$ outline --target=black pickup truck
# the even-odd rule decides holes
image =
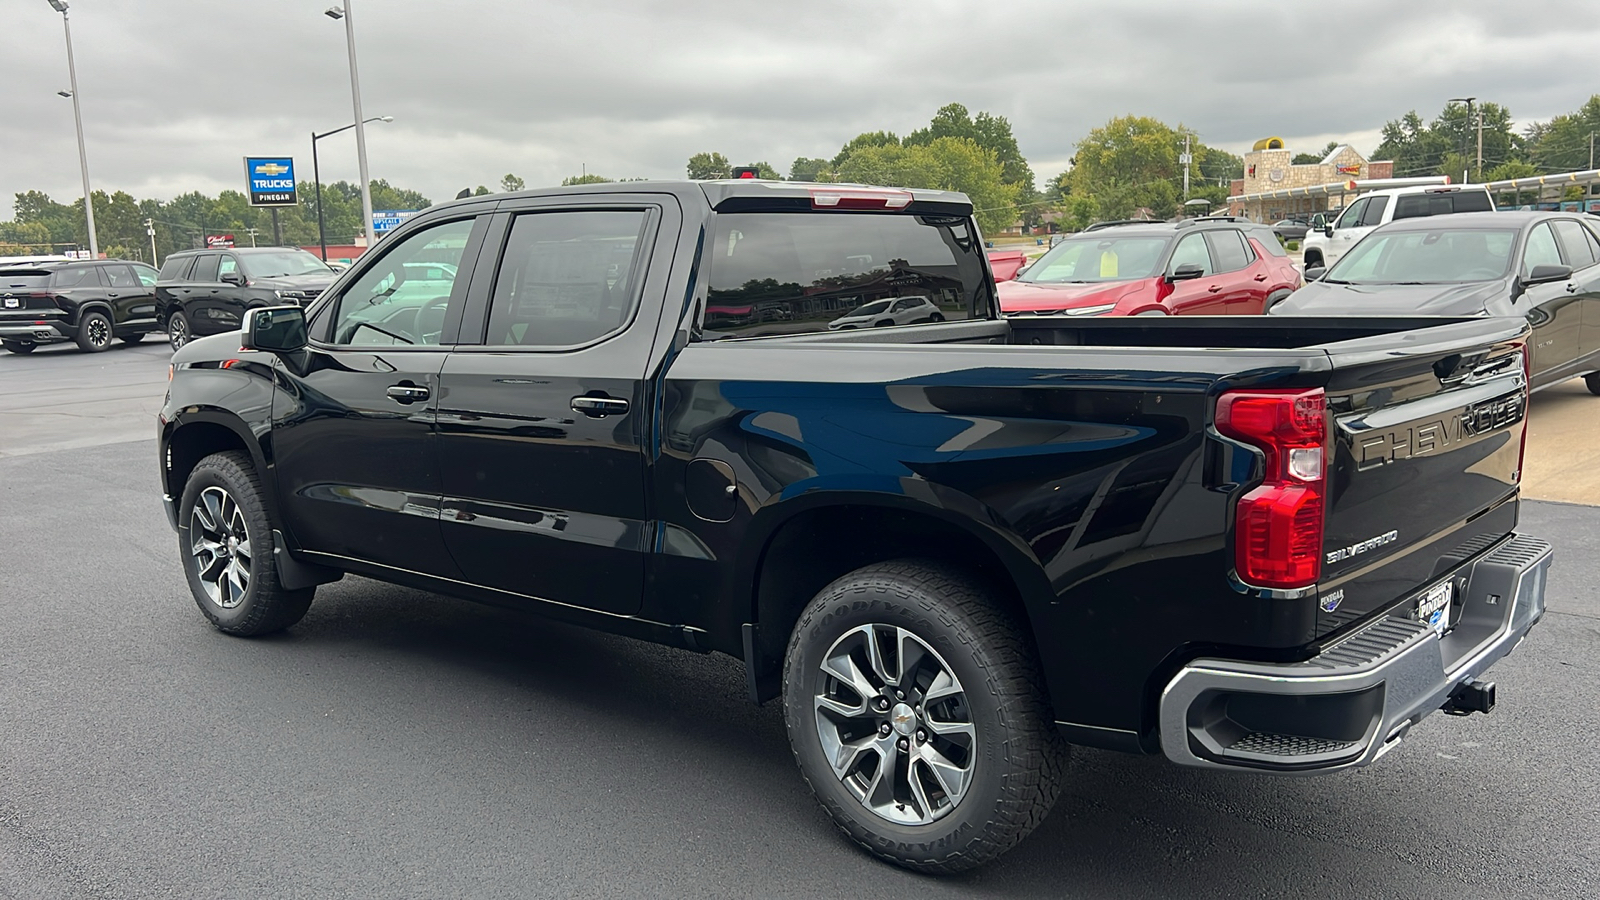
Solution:
[[[1429,713],[1488,711],[1495,691],[1482,677],[1542,616],[1550,545],[1516,532],[1528,389],[1522,320],[1366,318],[1002,319],[969,200],[955,193],[748,181],[587,186],[475,198],[426,210],[370,251],[310,306],[252,310],[241,331],[197,340],[179,350],[159,425],[161,477],[186,576],[201,611],[225,633],[253,636],[295,624],[318,585],[350,572],[743,660],[755,701],[781,697],[798,767],[839,827],[875,854],[921,871],[955,872],[997,857],[1045,818],[1063,782],[1068,743],[1162,755],[1183,766],[1279,773],[1320,773],[1373,763]]]

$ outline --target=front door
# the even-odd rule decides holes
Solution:
[[[1561,247],[1563,259],[1574,269],[1573,282],[1574,292],[1580,299],[1581,310],[1577,317],[1579,321],[1575,361],[1575,374],[1584,374],[1600,361],[1600,314],[1600,242],[1589,228],[1575,219],[1561,219],[1551,223]]]
[[[1178,241],[1164,271],[1170,277],[1180,266],[1193,265],[1200,267],[1203,276],[1171,282],[1171,292],[1163,301],[1169,312],[1176,315],[1220,315],[1228,312],[1223,285],[1207,247],[1204,233],[1196,232],[1186,235]]]
[[[116,329],[124,333],[154,330],[156,301],[154,289],[139,278],[132,266],[125,264],[109,264],[102,267],[108,283],[107,297],[114,310],[113,318]]]
[[[625,614],[638,612],[654,533],[646,503],[646,460],[651,412],[645,377],[679,215],[653,198],[633,201],[614,195],[578,210],[559,206],[560,197],[522,203],[501,221],[507,237],[486,244],[503,247],[492,288],[468,308],[486,307],[486,315],[468,316],[482,326],[480,346],[461,346],[445,363],[438,420],[444,491],[442,522],[446,545],[469,581],[528,599]],[[661,259],[650,260],[657,233],[663,234]],[[639,299],[647,290],[656,300],[641,307]]]
[[[441,485],[434,419],[440,391],[438,378],[455,337],[449,322],[458,321],[469,276],[461,258],[471,259],[487,225],[468,214],[387,239],[340,292],[320,302],[310,323],[311,347],[302,357],[287,356],[278,363],[279,390],[274,398],[272,443],[278,494],[284,522],[304,550],[373,563],[393,569],[449,578],[461,577],[443,546],[438,520]],[[450,261],[453,278],[432,285],[432,292],[399,293],[408,261]]]
[[[1570,366],[1578,356],[1581,337],[1582,302],[1574,279],[1528,286],[1517,302],[1533,328],[1530,343],[1532,350],[1531,366],[1534,385],[1541,386],[1558,377],[1561,370]],[[1549,223],[1540,223],[1530,230],[1524,246],[1520,264],[1522,277],[1526,277],[1538,265],[1566,266]]]

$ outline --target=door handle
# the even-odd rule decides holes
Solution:
[[[1213,286],[1208,286],[1207,291],[1210,293],[1216,293],[1221,291],[1223,289],[1217,285],[1211,285]]]
[[[1264,274],[1259,274],[1254,276],[1253,280],[1257,282],[1264,282],[1268,276]]]
[[[428,388],[424,386],[418,386],[408,383],[402,383],[387,387],[385,394],[403,405],[426,400],[431,396]]]
[[[116,292],[108,292],[108,296],[114,298],[120,297],[120,294]]]
[[[602,418],[608,415],[616,415],[625,414],[629,409],[629,402],[625,399],[597,396],[578,396],[571,399],[571,408],[593,418]]]

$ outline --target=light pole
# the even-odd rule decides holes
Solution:
[[[52,8],[62,14],[69,67],[70,90],[69,95],[73,102],[80,166],[83,185],[86,221],[91,257],[98,258],[98,245],[92,205],[89,171],[87,161],[78,90],[68,16],[68,3],[63,0],[48,0]]]
[[[337,21],[343,19],[345,24],[351,80],[354,126],[357,146],[360,181],[360,192],[363,210],[363,231],[369,249],[374,243],[373,216],[367,160],[363,117],[352,12],[350,0],[345,0],[345,7],[330,7],[324,14]]]
[[[1476,124],[1477,136],[1476,168],[1479,180],[1482,181],[1483,132],[1482,111],[1480,106]],[[1466,97],[1462,98],[1452,98],[1447,102],[1463,102],[1467,105],[1468,121],[1469,127],[1472,127],[1474,103],[1477,97]]]
[[[317,211],[319,238],[322,260],[326,261],[326,244],[322,200],[320,188],[320,175],[316,142],[320,139],[357,127],[355,123],[320,134],[311,132],[313,158],[315,192]],[[379,121],[392,122],[394,117],[386,116],[367,118],[365,122]],[[370,199],[364,189],[363,196],[368,207],[370,207]],[[370,224],[371,216],[368,212],[368,220]]]
[[[159,261],[156,248],[156,233],[154,227],[154,223],[152,218],[146,218],[144,222],[150,242],[151,250],[151,264],[154,266],[159,266]]]

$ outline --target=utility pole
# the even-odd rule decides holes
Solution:
[[[1180,158],[1180,161],[1183,166],[1183,197],[1185,201],[1189,199],[1190,187],[1190,164],[1192,160],[1191,149],[1191,137],[1187,132],[1184,136],[1185,145],[1184,152]]]
[[[256,247],[256,237],[259,231],[254,227],[250,227],[246,229],[246,231],[250,238],[252,248]]]
[[[1596,132],[1591,132],[1589,136],[1589,169],[1593,170],[1595,166],[1595,144]]]
[[[155,230],[153,226],[153,219],[147,218],[144,222],[150,242],[151,252],[151,264],[159,267],[159,261],[157,257],[155,234]]]
[[[1477,152],[1476,157],[1477,179],[1479,182],[1483,182],[1483,105],[1479,104],[1477,111]]]
[[[76,79],[74,58],[68,18],[68,3],[63,0],[48,0],[53,9],[62,14],[69,68],[70,93],[66,95],[72,98],[84,195],[83,200],[91,258],[99,258],[97,236],[93,211],[89,171],[87,162],[78,85]]]
[[[279,215],[279,209],[276,207],[271,207],[271,215],[274,239],[274,246],[282,246],[281,229]]]

